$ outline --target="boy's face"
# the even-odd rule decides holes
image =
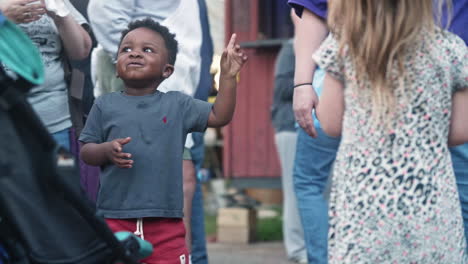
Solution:
[[[160,34],[150,29],[142,27],[131,31],[124,37],[119,48],[117,60],[117,72],[119,77],[126,82],[139,82],[151,84],[151,83],[159,81],[168,77],[173,73],[173,66],[168,63],[168,52],[166,48],[164,40]]]

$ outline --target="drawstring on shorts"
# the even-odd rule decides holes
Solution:
[[[136,231],[134,233],[135,235],[140,236],[140,238],[144,240],[143,223],[143,218],[138,218],[136,224]]]

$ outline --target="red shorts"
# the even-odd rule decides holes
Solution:
[[[141,226],[136,219],[105,219],[109,227],[113,232],[124,231],[134,232],[139,231],[139,236],[153,245],[153,251],[152,255],[140,261],[141,263],[154,264],[189,264],[189,254],[185,242],[185,227],[182,219],[178,218],[143,218]]]

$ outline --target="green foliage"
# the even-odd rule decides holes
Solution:
[[[217,230],[216,223],[217,216],[208,214],[205,213],[205,229],[206,235],[207,237],[213,235],[215,235]]]
[[[274,241],[281,240],[283,239],[282,226],[282,220],[280,216],[272,218],[260,219],[259,219],[257,223],[256,237],[256,241]]]
[[[282,212],[281,208],[272,208],[278,212],[278,216],[270,218],[258,219],[256,228],[255,241],[279,241],[283,239],[282,226]],[[208,237],[216,234],[217,230],[216,224],[216,220],[217,216],[215,215],[205,214],[205,228],[206,236]]]

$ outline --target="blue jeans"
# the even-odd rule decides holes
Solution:
[[[462,215],[464,221],[465,233],[465,237],[468,245],[468,144],[463,144],[465,145],[458,146],[450,149],[453,164],[459,195],[461,205]]]
[[[201,189],[201,183],[197,176],[196,188],[192,202],[191,230],[192,238],[192,249],[191,256],[193,264],[208,264],[206,245],[204,218],[203,197]],[[191,149],[192,160],[193,160],[197,174],[200,169],[204,159],[204,144],[203,139],[204,133],[192,133],[194,145]]]
[[[306,243],[308,262],[315,264],[326,264],[328,261],[327,251],[328,243],[328,207],[323,194],[330,174],[332,165],[335,159],[340,139],[327,136],[320,128],[316,127],[318,133],[318,137],[314,139],[307,134],[302,128],[298,128],[298,133],[295,162],[294,167],[294,187],[296,194],[297,202],[304,231],[304,235]]]
[[[67,150],[70,151],[70,129],[68,128],[54,133],[52,133],[52,137],[54,138],[58,145],[62,146],[63,147]]]

